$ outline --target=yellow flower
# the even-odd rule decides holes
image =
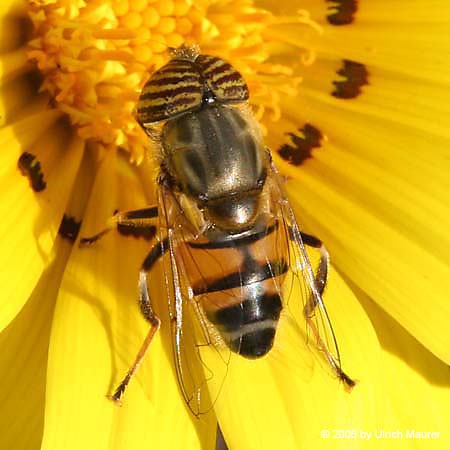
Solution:
[[[0,7],[0,51],[1,235],[0,367],[2,380],[0,449],[69,449],[214,448],[217,419],[230,449],[449,448],[450,352],[448,345],[450,241],[447,234],[450,214],[446,191],[449,187],[448,74],[450,67],[448,30],[450,10],[447,0],[357,2],[352,0],[282,2],[241,0],[206,1],[172,0],[5,0]],[[83,236],[99,231],[114,211],[142,208],[153,202],[155,171],[145,157],[149,142],[132,117],[138,95],[149,74],[168,60],[167,46],[198,43],[203,52],[229,60],[248,80],[252,103],[280,172],[288,178],[287,189],[302,228],[324,240],[334,265],[324,298],[339,342],[344,369],[359,382],[350,394],[332,377],[312,344],[298,338],[306,332],[287,322],[280,324],[275,347],[266,358],[232,365],[212,412],[194,419],[181,398],[171,357],[168,319],[163,296],[156,307],[164,322],[119,409],[106,398],[130,365],[149,328],[135,305],[137,272],[151,244],[113,232],[88,250],[74,246],[81,222]],[[163,273],[151,273],[151,285],[162,284]]]

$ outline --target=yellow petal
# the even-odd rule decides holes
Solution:
[[[44,111],[39,114],[23,120],[0,130],[0,145],[8,151],[1,152],[0,163],[1,167],[0,182],[4,187],[0,204],[0,213],[2,217],[0,228],[1,241],[0,254],[2,294],[0,310],[0,329],[4,327],[18,312],[28,298],[45,266],[50,263],[52,247],[82,155],[83,143],[75,137],[71,142],[61,123],[55,121],[59,114],[53,111]],[[40,162],[47,186],[43,191],[37,193],[32,190],[28,179],[20,173],[17,164],[19,156],[25,151],[35,155]]]
[[[316,111],[311,114],[316,117],[321,111],[322,103],[325,111],[334,108],[341,111],[349,112],[345,116],[352,115],[357,117],[367,117],[371,123],[374,119],[384,124],[385,132],[392,133],[390,126],[403,127],[403,139],[409,139],[409,133],[428,133],[431,138],[443,136],[449,138],[450,134],[446,125],[445,118],[449,111],[448,104],[445,100],[447,94],[447,84],[424,81],[414,76],[414,74],[406,75],[380,69],[369,65],[364,66],[368,72],[368,85],[361,87],[362,93],[355,100],[342,100],[330,95],[333,90],[332,82],[340,79],[336,72],[342,67],[342,61],[337,60],[326,64],[317,63],[317,66],[322,68],[322,73],[316,71],[314,67],[309,70],[303,86],[303,100],[306,108],[301,111],[310,121],[314,118],[308,114],[309,107]],[[339,116],[335,118],[342,122],[342,118]],[[353,120],[349,124],[353,128]]]
[[[285,111],[292,125],[296,116],[301,126],[305,120],[319,127],[324,137],[323,147],[313,151],[313,158],[300,169],[279,162],[284,172],[300,181],[301,187],[296,189],[299,208],[303,209],[301,216],[309,229],[325,239],[334,260],[340,268],[434,353],[445,361],[450,361],[447,343],[448,336],[445,318],[449,312],[450,239],[446,230],[450,225],[450,210],[446,195],[450,186],[448,153],[449,137],[444,118],[448,115],[446,102],[438,101],[446,92],[441,85],[420,81],[403,75],[371,69],[370,83],[356,100],[340,100],[330,96],[331,88],[326,88],[326,76],[331,80],[331,64],[321,63],[318,79],[306,78],[301,113],[294,101],[286,102]],[[423,96],[414,95],[417,90],[425,92]],[[428,305],[433,298],[433,306]]]
[[[303,171],[299,177],[301,181],[301,193],[294,198],[295,205],[303,211],[299,215],[310,231],[312,230],[324,240],[336,265],[371,296],[428,348],[444,361],[450,361],[448,345],[448,328],[446,319],[450,313],[450,307],[447,300],[450,289],[449,266],[421,245],[420,241],[415,242],[405,236],[402,231],[389,223],[389,216],[383,216],[367,208],[364,199],[356,200],[350,194],[352,188],[336,184],[333,190],[329,185],[330,176],[323,166],[320,170]]]
[[[411,448],[444,449],[450,447],[450,437],[446,430],[450,421],[448,405],[450,400],[450,376],[448,366],[428,352],[424,347],[367,297],[363,293],[359,293],[358,297],[367,311],[376,330],[382,347],[383,389],[387,400],[385,420],[383,424],[383,431],[400,431],[399,437],[395,438],[384,437],[380,432],[378,442],[385,444],[383,448],[392,449],[405,448],[405,444],[410,444]],[[421,433],[416,436],[415,432]]]
[[[215,440],[215,421],[209,421],[198,435],[178,390],[167,339],[167,323],[154,340],[142,365],[126,391],[121,408],[106,399],[106,394],[111,393],[131,364],[149,328],[139,312],[137,304],[137,277],[140,264],[151,246],[144,241],[116,236],[114,232],[100,240],[93,248],[75,249],[66,270],[57,303],[52,330],[49,361],[43,449],[68,449],[159,448],[212,448]],[[117,209],[123,210],[144,207],[147,203],[136,177],[126,161],[118,160],[112,151],[99,170],[81,234],[92,233],[104,227],[106,219]]]
[[[324,437],[328,431],[331,437],[334,429],[376,428],[382,421],[383,397],[379,381],[380,369],[378,362],[379,350],[377,339],[367,317],[356,299],[333,269],[325,298],[339,344],[344,369],[359,382],[351,393],[347,392],[335,377],[331,375],[321,355],[315,351],[313,337],[308,345],[297,327],[304,331],[305,324],[300,315],[300,305],[291,309],[297,311],[298,326],[284,319],[280,323],[274,349],[262,360],[245,360],[241,358],[230,365],[226,381],[215,408],[225,437],[230,448],[237,449],[310,449],[363,448],[357,446],[352,447],[353,443]],[[375,443],[364,448],[376,448]]]
[[[349,59],[387,70],[408,75],[412,74],[418,78],[439,82],[445,84],[449,82],[446,74],[448,67],[448,59],[446,50],[450,43],[450,38],[447,32],[447,25],[450,18],[448,3],[444,0],[436,0],[431,7],[427,2],[417,1],[405,10],[404,3],[400,1],[390,2],[365,3],[359,2],[354,22],[350,26],[338,27],[325,25],[323,34],[314,47],[318,52],[340,59]]]
[[[0,335],[0,367],[3,388],[0,395],[0,414],[2,426],[2,432],[0,436],[0,448],[20,450],[26,450],[39,448],[41,443],[44,421],[44,406],[48,347],[51,322],[55,300],[66,261],[70,253],[71,245],[67,242],[60,241],[54,248],[56,256],[52,263],[43,274],[26,305],[9,325]]]

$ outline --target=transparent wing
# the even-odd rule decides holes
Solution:
[[[217,331],[205,316],[200,305],[203,299],[203,295],[195,295],[186,273],[186,265],[195,260],[190,255],[186,243],[192,236],[174,196],[168,189],[161,187],[160,193],[161,217],[161,232],[167,236],[167,244],[166,255],[163,261],[171,327],[172,346],[174,361],[180,389],[187,405],[195,416],[205,414],[210,411],[219,395],[226,377],[232,356],[231,352],[228,347],[221,339]],[[214,265],[214,260],[209,263]]]
[[[321,295],[321,290],[315,281],[320,269],[315,274],[307,253],[300,230],[293,211],[284,191],[283,182],[275,166],[272,161],[269,169],[268,180],[270,185],[271,204],[283,231],[290,241],[289,250],[289,274],[283,286],[283,297],[285,305],[296,317],[303,315],[307,328],[308,334],[312,339],[317,348],[323,355],[325,360],[337,376],[351,388],[355,383],[342,371],[339,349],[333,327],[324,302]],[[300,305],[294,295],[298,296],[297,292],[300,292],[301,301]],[[328,261],[326,261],[324,269],[326,274]]]

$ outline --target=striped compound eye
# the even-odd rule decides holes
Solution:
[[[194,110],[200,107],[202,103],[203,93],[203,86],[201,80],[200,73],[196,70],[192,61],[174,59],[154,73],[144,87],[138,102],[137,113],[137,121],[145,128],[147,124],[150,124],[174,117],[182,113]]]
[[[137,120],[144,128],[148,125],[175,117],[181,114],[199,109],[204,102],[235,103],[245,102],[249,96],[248,88],[241,74],[232,66],[222,59],[212,56],[194,54],[191,60],[176,55],[170,62],[154,73],[144,87],[138,102],[137,111]]]
[[[247,85],[241,74],[232,66],[227,62],[217,57],[205,55],[199,55],[195,61],[195,63],[199,70],[206,87],[212,94],[215,100],[221,103],[238,103],[245,102],[249,97],[249,93]]]

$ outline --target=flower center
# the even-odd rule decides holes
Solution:
[[[293,43],[283,35],[283,25],[298,26],[303,29],[321,31],[304,10],[287,17],[277,17],[267,10],[255,7],[252,0],[198,1],[177,0],[31,0],[29,8],[29,15],[35,27],[35,37],[29,44],[29,58],[35,61],[44,76],[42,88],[50,94],[56,107],[67,114],[81,137],[102,143],[105,147],[118,146],[130,152],[131,159],[137,162],[141,161],[149,141],[134,119],[134,110],[141,88],[152,72],[169,60],[168,47],[199,44],[203,53],[217,55],[227,60],[241,72],[249,84],[252,103],[255,107],[258,118],[277,120],[280,116],[279,100],[281,95],[296,95],[301,76],[297,66],[311,62],[315,54],[297,42]]]

